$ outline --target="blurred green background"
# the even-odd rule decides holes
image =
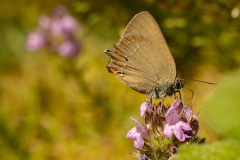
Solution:
[[[219,82],[225,74],[239,69],[240,63],[240,2],[236,0],[221,0],[217,1],[205,0],[192,1],[186,0],[179,1],[171,0],[158,1],[154,0],[124,0],[120,1],[96,0],[11,0],[0,0],[0,135],[0,160],[37,159],[96,159],[100,160],[111,159],[134,159],[130,153],[134,150],[132,141],[125,138],[126,134],[134,125],[129,117],[139,118],[139,107],[146,97],[132,90],[120,82],[113,76],[108,73],[105,66],[108,62],[108,57],[102,51],[107,48],[111,49],[118,40],[122,31],[133,16],[140,11],[147,10],[153,15],[160,26],[176,62],[178,77],[198,79],[213,82]],[[72,16],[77,19],[80,25],[76,35],[83,47],[83,51],[73,58],[64,58],[47,50],[41,50],[31,54],[26,49],[26,42],[27,36],[37,25],[39,16],[43,14],[50,15],[53,9],[58,4],[64,5]],[[215,86],[189,81],[186,87],[198,92],[194,104],[197,113],[202,106],[202,102],[212,97]],[[207,120],[200,120],[200,137],[206,137],[208,142],[220,138],[202,122]],[[187,98],[192,94],[188,90],[182,89]]]

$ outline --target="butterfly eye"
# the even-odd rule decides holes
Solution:
[[[181,89],[183,86],[183,84],[181,80],[177,80],[175,84],[175,88],[177,89]]]

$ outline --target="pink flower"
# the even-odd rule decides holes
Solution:
[[[30,33],[27,38],[27,42],[26,46],[29,51],[35,51],[42,48],[45,44],[46,43],[45,36],[41,33],[36,31],[31,33]]]
[[[185,112],[185,118],[186,118],[188,122],[192,119],[194,119],[198,120],[198,118],[192,111],[189,107],[186,107],[184,108]]]
[[[164,135],[168,138],[172,136],[174,134],[178,140],[183,141],[187,138],[191,138],[192,137],[187,134],[187,131],[191,131],[192,129],[189,124],[188,124],[184,122],[179,120],[180,117],[182,112],[183,107],[184,107],[181,101],[180,100],[176,100],[171,106],[167,112],[167,123],[164,128]]]
[[[78,24],[76,20],[70,16],[69,15],[65,15],[62,19],[62,26],[64,31],[70,33],[68,32],[73,32],[78,26]]]
[[[35,51],[44,47],[44,48],[54,52],[58,52],[61,56],[66,57],[71,57],[75,56],[79,53],[81,45],[77,38],[75,36],[74,32],[77,30],[78,26],[78,22],[70,15],[65,7],[61,5],[57,5],[53,11],[52,15],[50,16],[43,15],[39,17],[38,24],[37,33],[36,31],[29,34],[26,44],[27,49],[30,51]]]
[[[42,15],[42,17],[41,15],[38,21],[38,22],[40,29],[43,29],[41,30],[45,31],[49,30],[51,24],[51,20],[48,16],[44,15]]]
[[[143,103],[140,108],[140,116],[142,117],[146,112],[151,113],[151,112],[153,109],[153,107],[150,101],[150,99],[147,99],[146,102]]]
[[[186,132],[183,131],[190,131],[192,130],[189,124],[186,123],[181,121],[178,121],[176,124],[172,125],[166,124],[164,128],[164,135],[168,138],[172,136],[174,134],[178,140],[183,141],[187,138],[191,138],[192,137],[184,133]]]
[[[141,149],[144,145],[144,137],[148,136],[148,132],[146,128],[143,126],[136,120],[132,118],[130,119],[133,120],[135,122],[136,126],[134,127],[127,133],[126,138],[128,138],[134,140],[134,145],[137,149]]]
[[[77,42],[76,44],[76,42],[72,40],[69,40],[64,42],[58,47],[58,51],[60,54],[61,55],[64,57],[69,57],[77,55],[77,54],[79,51],[79,46]]]
[[[53,12],[51,24],[51,31],[54,35],[58,35],[67,33],[71,34],[78,26],[78,22],[69,14],[64,6],[59,5],[59,6],[56,7]]]

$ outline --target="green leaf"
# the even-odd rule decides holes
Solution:
[[[181,146],[179,149],[179,151],[176,157],[174,157],[174,160],[219,160],[219,159],[224,160],[240,160],[239,156],[240,150],[240,143],[236,141],[232,140],[224,140],[226,141],[222,141],[209,144],[201,145],[196,145],[198,144],[193,145],[189,145]]]
[[[216,89],[212,96],[206,103],[203,108],[203,112],[202,114],[207,123],[211,128],[211,129],[217,133],[222,136],[231,138],[240,139],[240,85],[240,72],[235,72],[225,77],[221,82],[217,84]]]

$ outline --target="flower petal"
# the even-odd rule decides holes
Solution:
[[[181,101],[179,100],[175,100],[172,104],[170,108],[168,109],[167,114],[168,116],[173,110],[177,111],[177,112],[179,115],[182,110],[184,106],[183,105]]]
[[[60,54],[61,55],[64,57],[67,57],[74,56],[78,53],[79,49],[79,46],[76,41],[72,40],[69,40],[64,42],[58,47],[58,51]]]
[[[42,15],[42,17],[41,15],[38,21],[38,22],[40,29],[43,29],[41,30],[45,31],[49,30],[51,24],[51,20],[50,17],[46,16],[47,15]]]
[[[153,109],[153,107],[149,98],[148,100],[147,98],[146,102],[143,103],[140,108],[140,116],[142,117],[146,112],[151,113]]]
[[[134,141],[134,145],[137,149],[141,149],[144,145],[144,140],[142,136],[140,136]]]
[[[179,121],[175,126],[174,133],[177,139],[181,141],[183,141],[187,138],[189,138],[189,136],[183,133],[185,132],[183,130],[189,131],[192,130],[189,124],[185,123],[181,121]]]
[[[46,42],[44,34],[38,31],[35,31],[33,32],[28,35],[27,42],[26,46],[29,51],[35,51],[42,48],[45,44]]]
[[[145,101],[143,104],[142,102],[142,105],[140,107],[140,116],[142,117],[145,113],[147,109],[147,106]]]
[[[168,113],[167,118],[166,120],[169,125],[175,125],[179,120],[179,115],[177,111],[178,110],[172,110]]]
[[[77,28],[78,24],[76,20],[72,17],[69,15],[65,15],[62,19],[62,25],[65,32],[70,33],[72,32]]]
[[[192,129],[189,124],[188,124],[184,122],[180,121],[175,125],[183,129],[184,130],[188,131],[192,130]]]
[[[187,120],[188,121],[189,121],[193,118],[197,120],[198,120],[198,117],[192,112],[191,108],[190,108],[186,106],[185,108],[184,106],[185,113],[185,117]]]
[[[149,158],[145,155],[147,154],[141,154],[138,159],[139,160],[148,160]]]
[[[184,139],[186,138],[184,133],[182,129],[178,126],[179,127],[176,126],[174,130],[174,134],[178,140],[182,141],[186,140]]]
[[[170,137],[171,137],[174,132],[174,125],[170,125],[166,124],[164,128],[164,133],[165,137],[169,138]]]
[[[174,101],[169,109],[168,108],[167,115],[170,111],[171,113],[171,110],[176,110],[181,103],[181,101],[177,99],[177,100]]]
[[[136,127],[134,127],[127,133],[126,138],[128,138],[134,140],[136,140],[136,137],[140,136],[138,135],[140,134],[136,131]]]

